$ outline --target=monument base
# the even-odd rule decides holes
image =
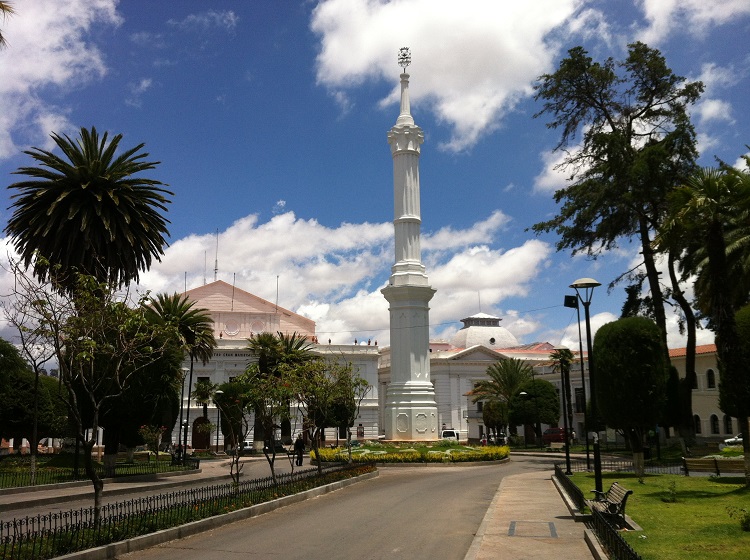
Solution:
[[[388,387],[385,409],[384,427],[386,440],[399,441],[435,441],[439,439],[437,408],[432,383],[420,383],[408,382],[404,384],[393,384]]]

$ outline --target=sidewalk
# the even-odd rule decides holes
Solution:
[[[527,560],[563,559],[568,560],[591,560],[598,557],[589,548],[584,538],[585,527],[583,523],[576,523],[547,471],[522,474],[504,478],[476,534],[473,542],[464,560],[496,560],[500,559]]]
[[[85,501],[84,508],[93,504],[93,490],[90,480],[45,486],[0,491],[0,518],[6,521],[14,517],[24,516],[30,508],[48,505],[54,505],[64,509],[67,504],[79,501]],[[163,489],[167,491],[172,488],[180,487],[188,483],[215,483],[230,482],[228,460],[201,460],[200,469],[183,473],[163,473],[156,475],[141,476],[124,479],[105,479],[103,494],[104,499],[114,496],[131,495],[143,489],[154,490]],[[250,469],[247,463],[242,475]],[[249,463],[249,458],[242,461]]]

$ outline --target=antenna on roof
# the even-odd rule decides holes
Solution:
[[[275,312],[278,313],[278,308],[279,288],[279,275],[277,275],[276,282],[276,302],[275,304],[276,308]]]
[[[217,281],[218,267],[218,242],[219,232],[217,227],[216,234],[216,247],[215,260],[214,277],[214,281]]]
[[[477,292],[478,300],[479,311],[480,313],[482,312],[481,303],[481,292],[479,291]]]
[[[204,285],[208,284],[207,283],[206,279],[207,261],[207,251],[204,251]]]
[[[231,304],[231,311],[233,311],[233,306],[234,296],[236,277],[236,273],[233,273],[232,295]]]

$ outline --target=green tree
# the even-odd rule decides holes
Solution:
[[[304,419],[311,436],[312,451],[317,457],[320,447],[322,434],[326,427],[337,425],[336,414],[341,402],[356,400],[357,387],[363,390],[362,398],[366,392],[366,384],[357,380],[358,376],[353,376],[351,365],[319,358],[291,365],[284,365],[282,371],[291,373],[292,385],[295,393],[293,399]],[[322,461],[317,461],[318,470],[322,475]],[[353,423],[353,417],[348,427]]]
[[[258,375],[277,376],[280,366],[291,366],[311,360],[316,357],[311,353],[312,346],[303,335],[298,333],[286,334],[279,331],[275,334],[263,332],[251,337],[248,342],[248,348],[256,361]],[[288,416],[281,421],[281,438],[291,444],[291,425]],[[256,422],[254,430],[254,442],[260,442],[268,439],[268,434],[264,433],[261,423]],[[262,412],[255,411],[256,415]]]
[[[188,356],[190,360],[188,386],[188,405],[186,409],[186,423],[189,424],[189,416],[192,391],[192,381],[195,360],[200,360],[204,364],[209,361],[217,344],[213,331],[213,324],[209,311],[203,308],[195,308],[195,302],[190,301],[187,296],[175,293],[171,295],[160,294],[149,302],[146,312],[148,320],[157,325],[161,325],[171,330],[174,334],[179,345]],[[187,450],[187,432],[184,433],[183,449]],[[182,417],[179,424],[182,425]]]
[[[725,413],[738,418],[743,435],[748,433],[748,418],[750,403],[743,397],[748,380],[747,368],[740,351],[741,341],[738,334],[735,316],[737,301],[737,278],[732,275],[734,271],[728,256],[727,228],[750,215],[750,174],[727,168],[702,168],[670,196],[670,215],[663,227],[661,240],[670,240],[680,235],[691,242],[691,247],[702,246],[706,256],[698,265],[698,275],[704,277],[704,281],[696,286],[698,300],[707,305],[711,328],[716,334],[718,365],[720,376],[720,407]],[[746,454],[750,453],[750,439],[744,438],[743,447]],[[750,483],[750,469],[746,480]]]
[[[193,397],[197,404],[202,405],[203,411],[203,417],[208,421],[208,404],[213,400],[213,396],[217,388],[216,384],[212,383],[207,379],[199,379],[196,383],[193,392]]]
[[[246,386],[243,396],[255,412],[255,426],[260,425],[265,438],[263,442],[263,452],[269,465],[274,484],[276,484],[275,462],[276,454],[276,430],[281,427],[280,422],[289,418],[289,403],[294,395],[294,382],[286,371],[281,370],[275,375],[267,375],[262,373],[256,364],[251,364],[242,375],[236,378]]]
[[[505,402],[497,400],[499,401],[488,401],[483,404],[482,411],[482,417],[484,425],[495,434],[496,437],[495,442],[499,441],[497,436],[503,432],[508,422],[508,404]]]
[[[666,214],[668,193],[687,178],[694,169],[697,155],[695,133],[689,118],[688,107],[698,99],[703,90],[703,83],[689,82],[674,74],[659,51],[639,42],[629,44],[627,57],[619,63],[610,58],[602,63],[595,62],[582,47],[572,48],[555,73],[542,75],[536,87],[536,99],[544,102],[543,108],[536,116],[551,115],[548,127],[562,130],[561,139],[555,150],[567,150],[561,167],[570,172],[570,184],[555,193],[554,198],[561,206],[559,214],[550,220],[536,224],[531,228],[538,233],[554,231],[559,235],[558,250],[572,249],[573,254],[584,252],[595,258],[604,251],[614,248],[624,240],[638,239],[650,296],[648,306],[661,332],[664,356],[667,361],[665,299],[652,241]],[[684,316],[692,316],[693,311],[676,282],[676,277],[671,270],[672,292]],[[694,333],[689,333],[688,364],[694,364]],[[569,147],[580,133],[581,145]],[[695,321],[686,321],[688,329],[695,328]],[[670,266],[674,266],[674,254],[666,260]],[[694,376],[694,367],[688,365],[688,376]]]
[[[91,276],[78,274],[75,286],[69,291],[59,291],[50,283],[40,283],[25,274],[16,274],[17,293],[23,297],[32,317],[31,324],[35,325],[46,346],[53,347],[59,368],[62,392],[77,439],[83,447],[84,466],[94,489],[94,505],[97,517],[100,513],[103,482],[92,462],[92,450],[97,438],[102,412],[125,392],[141,370],[159,358],[163,349],[160,345],[164,339],[163,332],[147,321],[142,304],[134,309],[127,306],[128,294],[119,292],[114,286],[99,282]],[[105,454],[105,467],[112,469],[115,456]]]
[[[750,375],[745,375],[733,380],[732,386],[729,390],[737,392],[726,408],[721,409],[731,416],[737,417],[743,437],[743,445],[745,464],[746,485],[750,485],[750,455],[747,451],[748,439],[749,439],[747,418],[750,413]],[[746,305],[737,311],[735,317],[741,350],[740,354],[741,362],[745,364],[750,363],[750,305]],[[730,400],[725,398],[723,402]],[[719,389],[722,390],[722,384]]]
[[[558,423],[560,415],[560,405],[556,388],[549,381],[537,379],[529,379],[521,386],[519,393],[513,396],[509,402],[510,414],[510,424],[515,425],[521,424],[534,426],[535,436],[541,445],[541,423],[554,425]]]
[[[638,476],[643,476],[644,469],[643,456],[643,442],[645,434],[656,426],[660,419],[664,405],[669,364],[664,360],[660,330],[651,319],[643,317],[633,317],[616,320],[601,327],[595,335],[593,350],[596,375],[596,399],[599,417],[609,426],[622,431],[629,443],[633,453],[634,467]]]
[[[473,402],[483,401],[486,403],[497,402],[505,403],[503,410],[505,414],[501,423],[504,428],[508,423],[509,404],[513,397],[519,394],[523,385],[532,378],[533,368],[522,360],[515,358],[507,358],[494,363],[487,368],[486,373],[489,379],[478,381],[471,393]]]
[[[235,484],[239,483],[239,479],[243,466],[240,460],[240,446],[246,438],[250,430],[246,412],[247,408],[252,406],[250,399],[251,384],[247,375],[242,375],[230,382],[219,385],[213,399],[220,412],[221,424],[220,428],[232,451],[230,465],[230,474]]]
[[[158,163],[145,161],[149,154],[141,152],[144,143],[116,155],[122,135],[115,135],[110,142],[106,132],[102,138],[93,126],[90,131],[83,128],[75,141],[65,135],[51,134],[64,157],[36,147],[24,152],[40,165],[36,167],[21,167],[15,173],[31,179],[11,184],[13,213],[5,229],[26,267],[32,264],[35,275],[42,280],[50,279],[65,289],[72,289],[76,282],[75,271],[92,276],[101,282],[121,286],[139,278],[139,272],[148,269],[153,259],[160,260],[168,235],[167,222],[163,215],[172,193],[160,187],[162,182],[140,176],[142,172],[154,169]]]
[[[4,21],[6,17],[15,13],[15,12],[10,2],[4,1],[0,1],[0,15]],[[7,42],[1,31],[0,31],[0,48],[3,48],[7,46]]]
[[[63,437],[67,430],[67,413],[64,402],[60,399],[57,380],[44,375],[37,377],[30,369],[15,346],[7,341],[0,339],[0,436],[9,439],[13,438],[16,449],[24,438],[30,442],[30,452],[35,453],[38,442],[42,438]],[[37,426],[34,425],[34,418],[38,419]]]
[[[574,360],[574,355],[568,348],[557,348],[550,354],[550,358],[553,362],[553,371],[559,371],[561,375],[561,384],[565,393],[565,401],[568,409],[563,411],[567,418],[567,425],[572,432],[573,422],[572,403],[570,385],[570,373],[571,365]]]

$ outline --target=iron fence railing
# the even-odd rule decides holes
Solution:
[[[622,537],[617,527],[611,524],[609,519],[598,511],[592,511],[590,528],[594,531],[595,535],[606,551],[610,560],[643,560],[633,549]],[[563,464],[559,463],[555,465],[555,477],[581,512],[585,504],[585,496],[581,490],[565,473]],[[680,463],[649,461],[646,466],[648,472],[653,472],[673,474],[679,474]],[[602,462],[602,471],[633,472],[633,461],[622,460],[608,460]],[[586,461],[572,461],[571,466],[571,472],[581,472],[587,470]]]
[[[648,460],[644,462],[645,472],[653,474],[683,474],[684,472],[682,461],[678,459],[674,460],[655,460]],[[602,467],[602,471],[613,472],[633,472],[634,469],[632,460],[624,459],[602,459],[601,463]],[[591,470],[585,461],[575,460],[571,462],[571,472],[583,472]]]
[[[579,512],[582,512],[585,506],[585,498],[580,488],[574,483],[571,480],[565,473],[561,464],[555,464],[555,477],[563,487],[565,491],[573,502]]]
[[[77,470],[67,467],[50,467],[39,464],[36,471],[32,476],[30,464],[21,463],[10,469],[0,469],[0,488],[9,489],[77,481],[88,480],[83,464]],[[173,463],[169,461],[118,462],[113,468],[106,469],[102,464],[94,466],[100,477],[104,478],[115,477],[115,478],[163,473],[168,472],[196,470],[200,465],[199,459],[185,458],[184,463]]]
[[[592,521],[595,534],[607,553],[609,560],[642,560],[642,558],[621,536],[616,526],[612,525],[604,515],[597,511],[592,511]]]
[[[111,543],[224,513],[300,492],[338,480],[374,470],[374,464],[344,465],[325,466],[323,476],[318,476],[317,468],[276,475],[276,484],[271,477],[247,481],[236,484],[230,483],[177,491],[160,495],[144,497],[106,505],[99,509],[89,508],[22,518],[0,523],[0,560],[42,560]]]

